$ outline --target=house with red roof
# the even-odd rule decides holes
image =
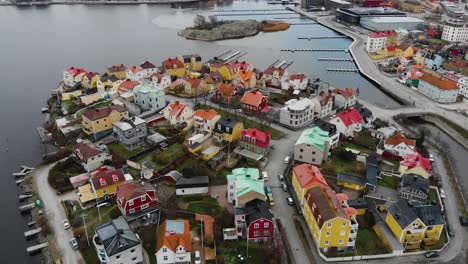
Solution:
[[[455,81],[441,77],[435,76],[428,72],[426,72],[421,76],[417,91],[427,96],[435,101],[439,103],[453,103],[457,101],[458,94],[460,89]]]
[[[150,83],[154,88],[159,90],[163,90],[171,86],[172,81],[170,75],[166,73],[154,73],[149,76]]]
[[[324,187],[328,187],[328,184],[323,176],[320,171],[318,167],[310,164],[306,163],[294,166],[292,170],[292,184],[294,192],[298,200],[301,207],[301,209],[305,199],[304,198],[308,190],[314,186],[319,185]]]
[[[240,70],[237,76],[233,79],[232,84],[239,86],[246,89],[255,88],[257,83],[257,79],[256,74],[254,71]]]
[[[373,52],[384,49],[385,48],[392,45],[395,45],[397,41],[398,35],[394,30],[391,30],[387,31],[382,31],[374,32],[368,35],[367,41],[366,44],[366,50],[369,52]]]
[[[411,154],[406,154],[400,162],[399,171],[402,175],[407,174],[413,174],[421,176],[427,180],[430,176],[432,172],[432,167],[431,163],[429,159],[424,157],[420,154],[420,153],[416,152]]]
[[[135,81],[128,79],[119,84],[118,89],[119,94],[122,94],[128,92],[132,92],[136,87],[140,86],[141,83],[139,81]]]
[[[169,58],[165,60],[164,60],[162,65],[166,73],[171,74],[169,75],[173,78],[180,78],[185,76],[186,74],[185,64],[178,59],[176,58]]]
[[[100,78],[100,77],[99,73],[95,72],[87,72],[82,78],[81,82],[81,86],[86,89],[93,89],[97,88],[97,82]]]
[[[110,134],[112,131],[112,127],[113,123],[119,121],[123,118],[129,118],[128,110],[124,107],[120,105],[111,105],[107,107],[92,109],[85,112],[82,116],[82,123],[81,123],[83,131],[84,132],[95,140],[99,139],[106,135]]]
[[[281,84],[285,81],[289,79],[289,74],[286,68],[280,68],[272,66],[271,66],[261,73],[261,80],[264,84],[268,86],[271,85],[276,87],[281,88]]]
[[[70,67],[69,69],[64,71],[63,74],[63,80],[64,84],[69,86],[74,87],[79,83],[81,83],[83,76],[87,73],[86,70],[85,70],[81,68]]]
[[[357,100],[359,92],[358,89],[354,89],[350,88],[340,89],[336,88],[332,90],[332,92],[334,96],[334,107],[340,109],[347,109],[353,106],[357,103]]]
[[[102,149],[96,144],[88,140],[84,140],[77,143],[74,147],[72,154],[74,160],[78,162],[88,173],[104,165],[106,161],[112,161],[112,156],[107,152]]]
[[[210,91],[209,87],[206,82],[202,79],[192,78],[186,78],[184,85],[184,92],[189,95],[192,96],[198,96]]]
[[[172,126],[176,128],[191,128],[193,125],[193,116],[194,112],[191,104],[183,103],[179,101],[174,101],[169,104],[164,110],[164,118],[169,121]]]
[[[306,89],[309,81],[308,77],[304,74],[293,74],[283,81],[281,85],[281,89],[286,90],[292,89],[295,90],[301,90],[301,91]]]
[[[241,132],[241,136],[239,142],[240,147],[243,149],[251,152],[261,156],[261,158],[266,154],[269,149],[270,141],[270,132],[266,131],[266,132],[251,128],[245,129]]]
[[[154,211],[158,205],[158,199],[156,195],[156,190],[152,185],[148,183],[144,184],[137,182],[129,182],[122,185],[117,188],[116,197],[117,206],[122,213],[127,219],[127,222],[129,219],[134,220],[139,216],[143,216],[150,212]]]
[[[268,106],[267,99],[267,97],[262,94],[259,90],[249,92],[245,92],[242,98],[241,99],[241,107],[244,112],[249,113],[262,113],[267,112],[272,108]]]
[[[245,61],[240,62],[238,61],[234,61],[236,62],[232,62],[231,65],[232,65],[239,68],[242,71],[253,71],[254,69],[253,65],[249,63],[248,63]]]
[[[223,77],[225,81],[230,81],[234,80],[237,76],[240,70],[240,67],[232,64],[216,63],[210,65],[210,73],[219,72]]]
[[[412,154],[417,153],[416,146],[416,140],[412,139],[408,139],[403,133],[398,133],[393,136],[387,139],[383,142],[383,148],[377,148],[377,154],[382,154],[386,152],[397,157],[402,158],[406,155],[408,154]]]
[[[210,110],[198,109],[194,114],[194,118],[193,116],[194,121],[195,133],[199,134],[203,134],[206,138],[207,137],[211,136],[216,124],[220,119],[221,117],[215,110],[211,109]]]
[[[235,86],[231,84],[221,83],[219,83],[212,97],[212,100],[219,103],[230,105],[230,104],[235,97],[240,95],[240,89]]]
[[[128,181],[132,181],[133,179],[130,174],[125,174],[122,168],[118,169],[108,166],[103,166],[94,171],[90,173],[89,184],[78,187],[78,191],[80,202],[83,204],[90,202],[95,202],[100,199],[108,197],[112,197],[116,192],[118,187],[124,184]]]
[[[364,120],[360,113],[354,108],[350,108],[346,110],[339,114],[334,118],[329,121],[330,123],[335,125],[339,133],[343,136],[348,138],[350,137],[354,137],[356,133],[362,131],[362,127],[364,124]]]
[[[156,260],[158,264],[191,263],[192,239],[189,221],[181,219],[175,220],[165,220],[160,226],[157,235],[156,249],[155,252]]]
[[[135,65],[128,67],[126,70],[126,78],[132,81],[136,81],[140,82],[142,80],[146,77],[146,70],[141,67],[142,66],[135,66]]]
[[[144,69],[145,73],[145,78],[147,78],[153,74],[158,73],[158,69],[155,65],[148,61],[143,62],[145,63],[140,64],[140,67]]]

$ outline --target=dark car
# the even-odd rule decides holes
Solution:
[[[435,258],[440,256],[440,254],[438,252],[434,251],[430,251],[428,252],[427,252],[423,255],[427,258]]]
[[[468,224],[468,220],[463,216],[459,216],[459,220],[461,225],[463,226],[467,226]]]
[[[447,226],[447,230],[450,237],[454,237],[455,235],[455,231],[450,227],[452,226]]]

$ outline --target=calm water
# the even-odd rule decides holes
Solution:
[[[283,48],[347,48],[351,41],[347,39],[333,39],[309,41],[296,39],[302,36],[331,36],[337,33],[319,25],[307,25],[293,26],[287,31],[275,33],[261,33],[256,36],[238,40],[229,40],[210,43],[184,40],[175,34],[178,30],[192,24],[194,14],[199,13],[208,14],[212,8],[231,9],[242,9],[283,8],[277,5],[270,6],[260,1],[241,1],[239,2],[226,2],[221,5],[212,2],[174,9],[167,6],[149,6],[145,5],[125,6],[52,6],[45,8],[28,8],[0,7],[0,77],[1,82],[0,109],[0,159],[3,175],[0,179],[0,207],[3,211],[0,221],[0,252],[1,260],[9,260],[13,263],[31,263],[38,262],[38,258],[31,258],[24,252],[28,244],[23,237],[26,226],[27,218],[22,218],[18,212],[17,189],[11,174],[18,169],[21,164],[34,165],[40,161],[42,150],[35,128],[43,123],[44,119],[39,110],[45,103],[49,95],[49,90],[55,87],[62,76],[62,70],[70,66],[79,66],[91,71],[101,71],[110,65],[123,63],[127,65],[140,63],[147,59],[158,64],[167,57],[188,53],[200,53],[205,59],[229,50],[236,50],[248,52],[244,58],[262,70],[276,60],[294,60],[289,72],[301,72],[313,77],[319,77],[337,87],[358,87],[361,91],[361,96],[369,101],[389,105],[397,104],[357,74],[334,74],[324,71],[328,67],[356,67],[351,63],[329,63],[316,61],[320,57],[349,57],[349,53],[289,53],[279,52]],[[219,17],[223,19],[235,19],[252,18],[263,19],[287,17],[298,17],[287,22],[309,21],[300,19],[298,15],[292,13],[285,15],[259,15]]]

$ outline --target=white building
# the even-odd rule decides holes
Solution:
[[[146,70],[139,66],[132,66],[126,69],[126,78],[132,81],[137,81],[139,82],[143,80],[146,76]]]
[[[408,30],[399,28],[394,30],[397,34],[397,44],[403,43],[408,37],[409,36],[409,32]]]
[[[184,264],[191,263],[192,240],[189,221],[187,220],[166,220],[161,224],[158,233],[155,257],[156,255],[156,263],[161,264]]]
[[[322,130],[318,127],[312,127],[314,128],[309,128],[303,131],[301,135],[296,142],[294,148],[294,160],[320,166],[323,162],[328,160],[331,140],[327,132]]]
[[[462,97],[468,98],[468,77],[463,77],[458,80],[457,85],[459,88],[459,95],[464,96]]]
[[[442,79],[429,73],[425,73],[420,79],[418,86],[418,91],[423,94],[429,97],[435,101],[441,103],[452,103],[456,102],[459,91],[459,87],[458,87],[456,82],[448,79]]]
[[[216,111],[212,109],[208,110],[198,109],[194,114],[194,118],[193,116],[194,121],[195,133],[200,134],[204,134],[205,138],[211,136],[216,124],[220,119],[221,117]]]
[[[390,45],[388,41],[386,40],[390,37],[394,37],[395,39],[397,38],[397,34],[395,31],[391,30],[389,31],[384,31],[374,32],[368,35],[366,46],[366,50],[369,52],[374,52],[378,50],[381,50],[385,48],[389,45]]]
[[[357,103],[358,94],[358,90],[356,89],[349,88],[343,89],[338,89],[336,88],[332,90],[334,97],[334,104],[335,108],[340,108],[347,109],[353,106]]]
[[[295,99],[292,99],[286,102],[284,107],[280,111],[280,123],[286,126],[294,128],[299,128],[307,125],[313,122],[315,113],[314,110],[314,104],[312,100],[307,98],[300,98],[299,100]]]
[[[71,67],[69,69],[64,71],[63,74],[63,81],[66,85],[70,86],[74,86],[78,83],[81,83],[82,79],[82,78],[86,73],[86,71],[84,69]]]
[[[172,81],[171,82],[171,77],[169,74],[163,73],[155,73],[151,75],[149,79],[150,79],[151,84],[154,88],[163,90],[167,88],[171,85]]]
[[[363,119],[359,112],[355,108],[351,108],[339,114],[334,118],[329,121],[330,123],[335,125],[338,132],[347,138],[352,137],[358,132],[362,131],[362,127],[364,123]]]
[[[295,90],[305,90],[307,87],[309,79],[303,74],[293,74],[289,76],[289,79],[284,79],[282,82],[282,88],[283,90],[287,90],[290,88],[294,89]]]
[[[142,246],[139,238],[130,227],[123,216],[118,218],[104,224],[95,227],[95,235],[93,238],[93,243],[96,249],[100,263],[113,264],[119,264],[123,263],[128,264],[143,264],[143,259]]]
[[[105,152],[96,144],[88,140],[84,140],[79,142],[74,148],[73,152],[73,156],[83,167],[88,173],[104,165],[105,161],[111,161],[112,157],[109,153]]]
[[[383,145],[383,149],[377,149],[377,154],[382,154],[383,150],[397,156],[402,157],[403,157],[408,154],[412,154],[416,153],[416,140],[412,139],[408,139],[403,133],[399,133],[385,140]]]
[[[452,42],[467,42],[468,40],[468,26],[466,22],[461,20],[451,19],[449,19],[444,26],[442,34],[441,39]]]
[[[195,177],[187,178],[184,177],[180,178],[176,183],[176,195],[183,196],[181,195],[203,194],[208,193],[209,177],[207,176],[199,176]]]
[[[166,106],[166,103],[164,91],[161,89],[156,89],[152,87],[145,83],[143,83],[137,87],[133,91],[133,102],[144,110],[153,110],[158,111]]]
[[[171,125],[177,128],[184,128],[188,127],[189,128],[193,126],[193,114],[194,114],[192,105],[176,101],[169,104],[164,110],[164,118],[169,121]]]

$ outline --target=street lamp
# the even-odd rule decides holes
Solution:
[[[86,214],[82,214],[82,218],[85,228],[86,239],[87,239],[88,246],[90,246],[89,238],[87,230],[86,222],[85,221],[85,217],[87,217],[87,216]]]

